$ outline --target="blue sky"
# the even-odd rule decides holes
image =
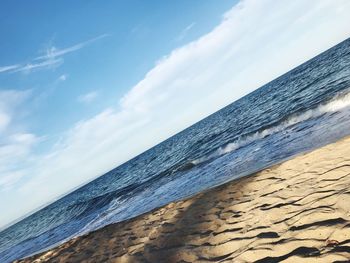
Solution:
[[[94,39],[99,38],[83,47],[60,57],[56,57],[51,66],[31,70],[32,74],[28,74],[25,70],[20,74],[0,74],[1,87],[13,87],[24,90],[31,89],[35,97],[40,96],[46,98],[34,103],[37,108],[37,113],[29,116],[33,129],[40,133],[47,134],[61,131],[82,117],[92,115],[110,105],[140,80],[161,56],[168,53],[174,48],[195,38],[206,32],[220,21],[222,13],[236,2],[231,0],[221,1],[219,5],[212,1],[180,1],[166,4],[162,1],[152,1],[148,4],[143,1],[131,1],[107,1],[102,5],[97,1],[61,1],[54,4],[43,1],[26,2],[18,4],[12,1],[2,3],[0,31],[6,40],[2,42],[0,48],[1,66],[10,66],[14,64],[33,64],[43,62],[34,58],[47,55],[51,48],[67,49]],[[87,107],[77,104],[76,98],[93,91],[101,98]],[[183,30],[195,22],[195,30],[189,30],[183,35]],[[64,85],[58,81],[61,75],[67,79]],[[74,108],[67,117],[65,108]]]
[[[2,38],[0,49],[0,209],[3,213],[0,219],[0,227],[67,192],[73,188],[102,174],[262,85],[350,36],[350,2],[346,0],[275,1],[269,0],[237,0],[146,1],[127,0],[121,1],[2,1],[0,31]]]

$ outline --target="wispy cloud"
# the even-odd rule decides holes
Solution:
[[[2,189],[3,190],[11,190],[12,186],[25,176],[25,171],[11,171],[4,173],[0,178],[0,186]]]
[[[180,41],[184,39],[192,28],[194,27],[196,23],[194,22],[190,24],[187,27],[182,30],[180,34],[176,37],[176,41]]]
[[[68,75],[66,74],[62,74],[58,79],[58,81],[66,81],[68,77]]]
[[[28,98],[30,94],[29,90],[24,91],[8,90],[0,90],[0,130],[0,135],[2,135],[0,138],[0,144],[1,142],[1,138],[3,135],[1,132],[4,132],[15,116],[15,111],[17,107],[21,104]]]
[[[28,74],[34,70],[43,69],[51,69],[55,68],[59,66],[64,62],[63,58],[58,58],[56,59],[50,59],[37,63],[29,63],[21,66],[16,69],[11,71],[12,72],[23,72]]]
[[[66,54],[79,50],[84,47],[96,41],[104,38],[110,36],[109,34],[105,34],[101,35],[92,39],[88,40],[66,48],[60,49],[54,46],[51,47],[46,50],[46,54],[42,56],[37,57],[33,60],[46,60],[53,59],[57,57],[60,57]]]
[[[3,112],[0,111],[0,135],[2,131],[6,129],[6,128],[10,122],[11,118],[7,113]]]
[[[30,96],[31,91],[2,90],[4,91],[0,91],[0,163],[0,191],[10,190],[12,186],[20,180],[27,173],[19,167],[26,163],[31,157],[31,151],[34,144],[38,142],[38,138],[33,134],[23,131],[19,131],[17,125],[13,123],[19,118],[16,116],[20,114],[20,108],[23,104]]]
[[[78,99],[79,102],[85,103],[89,103],[95,100],[98,95],[98,92],[97,91],[93,91],[88,93],[87,93],[79,96]]]
[[[77,44],[66,48],[60,49],[54,46],[49,47],[44,55],[34,58],[31,62],[27,63],[18,64],[7,66],[0,66],[0,73],[11,72],[11,73],[18,72],[30,73],[34,70],[43,69],[50,69],[55,68],[63,64],[64,61],[63,56],[69,53],[75,52],[88,45],[96,41],[109,36],[108,34],[104,34],[99,36]]]
[[[32,91],[28,90],[20,91],[10,89],[6,90],[2,89],[4,90],[0,90],[0,111],[4,111],[13,114],[14,109],[20,105],[21,104],[27,99],[28,99]]]
[[[15,183],[22,177],[26,175],[27,173],[18,167],[18,163],[21,163],[21,167],[24,167],[26,163],[28,163],[32,157],[32,149],[35,144],[39,141],[39,138],[33,134],[29,133],[17,133],[9,136],[3,137],[0,146],[0,191],[3,191],[5,186],[9,188]]]
[[[4,66],[0,67],[0,73],[5,72],[11,71],[20,67],[20,65],[16,64],[17,65]]]

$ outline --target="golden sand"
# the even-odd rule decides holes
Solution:
[[[84,236],[73,239],[53,249],[19,262],[166,262],[315,262],[348,262],[350,258],[350,137],[244,178],[239,179],[199,194],[186,200],[175,202],[130,220],[108,226]]]

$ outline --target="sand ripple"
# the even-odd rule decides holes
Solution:
[[[200,194],[190,199],[173,203],[131,220],[108,226],[82,237],[76,238],[52,250],[20,262],[184,262],[321,262],[349,262],[350,258],[350,137],[245,178],[237,180]]]

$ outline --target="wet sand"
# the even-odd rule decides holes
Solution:
[[[350,137],[340,141],[244,178],[239,179],[199,194],[189,199],[172,203],[130,220],[108,226],[84,236],[73,239],[51,250],[26,259],[19,262],[171,262],[328,262],[350,262]]]

